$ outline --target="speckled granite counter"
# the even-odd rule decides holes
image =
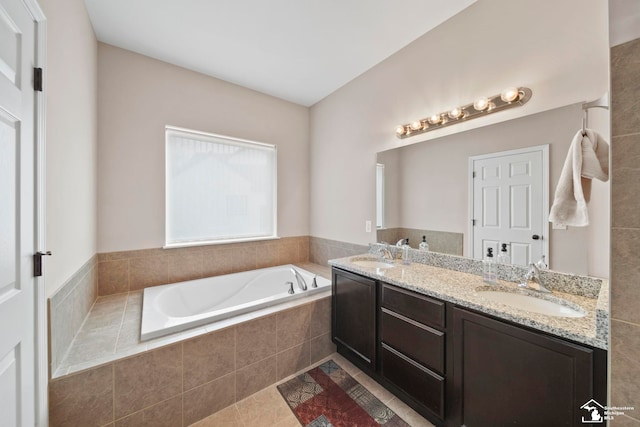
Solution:
[[[575,283],[568,284],[564,289],[556,282],[551,295],[518,288],[516,283],[500,280],[497,286],[488,286],[479,275],[418,263],[407,265],[398,263],[395,267],[384,269],[369,268],[356,265],[352,261],[360,259],[377,259],[373,254],[365,254],[328,261],[330,265],[452,303],[564,338],[606,350],[608,345],[609,314],[608,316],[609,296],[608,283],[601,280],[598,292],[586,292],[581,295],[562,291],[575,289]],[[563,305],[584,310],[587,315],[579,318],[557,317],[530,312],[492,301],[482,296],[482,290],[501,290],[524,293],[557,302],[564,300]]]

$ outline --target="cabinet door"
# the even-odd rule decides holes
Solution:
[[[454,314],[454,379],[456,394],[459,400],[456,404],[460,421],[454,424],[470,427],[518,425],[523,426],[572,426],[581,425],[581,406],[593,397],[593,378],[594,350],[514,326],[477,314],[455,308]]]
[[[375,324],[376,302],[376,282],[370,279],[334,269],[333,274],[332,335],[334,342],[347,348],[373,369],[375,368],[375,353],[376,333]]]

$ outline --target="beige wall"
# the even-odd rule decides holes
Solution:
[[[53,256],[46,260],[46,281],[47,295],[50,296],[96,254],[96,240],[97,214],[96,205],[97,165],[96,155],[97,151],[97,43],[83,0],[39,0],[47,19],[47,57],[45,69],[46,123],[46,230],[47,250],[53,251]]]
[[[308,235],[309,229],[309,112],[307,108],[125,50],[99,43],[98,54],[99,83],[98,88],[98,117],[99,121],[98,176],[98,252],[106,252],[160,247],[164,245],[165,210],[164,199],[165,177],[164,172],[165,124],[278,145],[278,232],[280,236]]]
[[[473,156],[549,144],[550,182],[549,206],[553,203],[555,185],[559,178],[571,142],[582,119],[582,108],[577,104],[425,142],[387,151],[378,156],[379,161],[394,152],[401,157],[393,173],[393,163],[389,164],[388,176],[398,175],[401,185],[396,190],[399,194],[400,205],[386,207],[401,210],[399,226],[462,233],[464,234],[464,255],[469,256],[467,244],[469,238],[468,201],[468,158]],[[608,232],[609,184],[594,180],[592,187],[593,196],[589,207],[591,226],[582,228],[570,228],[566,230],[550,230],[550,267],[555,270],[608,277],[608,245],[594,242],[590,248],[589,234],[593,232]],[[593,214],[604,206],[605,217],[594,221]],[[599,253],[599,257],[589,263],[588,254],[592,251]]]
[[[478,2],[352,81],[311,108],[311,236],[363,244],[375,241],[375,231],[365,233],[365,221],[375,219],[375,174],[376,152],[443,136],[600,97],[608,88],[608,40],[607,3],[598,0],[551,2],[496,0]],[[533,89],[533,97],[526,106],[399,141],[393,133],[394,126],[468,102],[480,96],[498,93],[508,85],[523,85]]]

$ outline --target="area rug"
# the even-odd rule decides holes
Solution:
[[[330,360],[278,386],[278,390],[303,426],[310,427],[374,427],[382,425],[389,427],[410,427],[409,425],[333,361]]]

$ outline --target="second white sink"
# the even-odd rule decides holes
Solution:
[[[551,316],[562,317],[570,317],[575,318],[584,317],[586,313],[578,307],[574,308],[566,306],[559,302],[555,302],[529,295],[509,292],[485,290],[477,292],[479,295],[490,300],[510,306],[519,309],[527,311]]]

